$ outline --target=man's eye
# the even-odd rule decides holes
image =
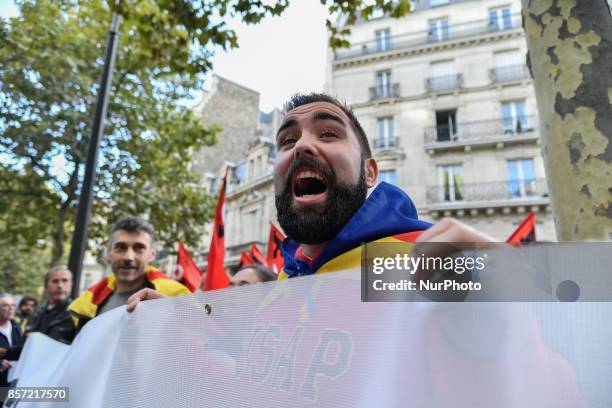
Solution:
[[[280,145],[280,146],[284,146],[288,145],[293,144],[296,142],[296,138],[289,136],[281,140]]]
[[[321,133],[321,137],[328,138],[337,138],[339,137],[337,133],[330,131],[324,131]]]

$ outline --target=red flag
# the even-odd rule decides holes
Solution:
[[[251,244],[250,252],[251,258],[257,263],[261,265],[268,266],[267,261],[266,259],[259,248],[255,243]]]
[[[207,256],[208,263],[203,288],[204,291],[226,288],[230,281],[224,267],[224,231],[223,210],[227,177],[228,172],[226,168],[215,211],[214,227],[208,257]]]
[[[255,262],[251,256],[250,254],[245,251],[242,251],[239,263],[238,268],[245,266],[254,264]]]
[[[189,253],[184,247],[182,241],[179,241],[177,263],[176,268],[171,277],[175,280],[183,284],[193,293],[198,287],[201,281],[202,273],[194,262]]]
[[[281,271],[284,263],[282,255],[281,246],[282,243],[285,238],[284,234],[270,221],[270,232],[266,258],[268,266],[277,274]]]
[[[535,228],[536,226],[535,215],[532,211],[506,241],[507,243],[517,245],[524,244],[536,241],[536,235]]]

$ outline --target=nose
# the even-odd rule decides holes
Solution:
[[[303,131],[300,137],[296,143],[294,149],[294,159],[302,158],[305,156],[313,156],[317,155],[317,148],[316,143],[317,139],[315,135],[308,131]]]
[[[129,248],[125,251],[124,256],[124,260],[128,260],[130,261],[135,259],[135,253],[132,248]]]

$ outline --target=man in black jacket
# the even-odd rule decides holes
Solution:
[[[26,334],[33,332],[39,332],[64,343],[70,344],[74,338],[76,333],[74,322],[67,308],[71,300],[69,297],[72,287],[72,272],[65,266],[58,266],[51,269],[45,276],[45,286],[46,302],[40,306],[31,319],[26,328]],[[9,346],[4,345],[0,345],[0,358],[12,360],[17,360],[21,354],[22,344]]]
[[[70,314],[67,308],[71,301],[69,297],[72,287],[72,272],[65,266],[58,266],[51,269],[45,276],[45,284],[46,302],[39,308],[26,327],[26,332],[40,332],[54,339],[65,343],[70,344],[74,338],[76,332],[74,323]]]
[[[4,294],[0,296],[0,348],[5,349],[19,347],[22,345],[22,335],[18,324],[12,321],[15,316],[15,305],[12,295]],[[7,379],[8,375],[8,371],[11,365],[7,359],[0,359],[0,387],[8,387],[8,383]]]

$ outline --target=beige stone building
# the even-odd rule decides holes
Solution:
[[[327,91],[352,105],[369,138],[380,167],[382,179],[398,185],[412,196],[422,218],[434,222],[445,215],[455,217],[500,240],[505,240],[530,211],[536,212],[538,240],[556,240],[540,150],[538,117],[533,84],[525,64],[526,44],[521,22],[519,0],[423,0],[414,2],[413,12],[399,20],[380,15],[368,22],[360,21],[351,27],[351,48],[328,52]]]
[[[275,150],[273,136],[280,123],[281,115],[279,109],[266,113],[259,111],[259,92],[215,75],[210,90],[205,92],[202,99],[194,109],[194,113],[207,125],[217,125],[222,128],[217,145],[205,148],[194,154],[192,169],[200,174],[205,187],[213,194],[218,194],[225,167],[229,167],[228,180],[224,214],[225,224],[226,264],[230,270],[237,266],[241,251],[249,249],[251,243],[255,243],[265,252],[269,232],[268,221],[276,222],[272,177],[272,166]],[[167,257],[161,263],[162,268],[169,274],[175,267],[175,257]],[[207,250],[203,253],[193,254],[196,263],[204,269],[206,265]],[[208,224],[202,235],[204,247],[209,247],[212,224]]]

